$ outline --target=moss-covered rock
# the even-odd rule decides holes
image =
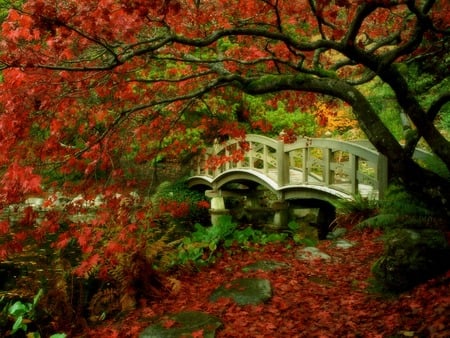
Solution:
[[[179,338],[183,337],[187,338],[197,336],[195,333],[202,332],[202,337],[209,338],[213,338],[217,329],[223,325],[218,318],[205,313],[194,311],[188,311],[164,316],[160,321],[146,328],[139,336],[139,338]]]
[[[385,251],[382,257],[377,260],[372,269],[375,278],[382,286],[391,291],[399,292],[404,291],[441,273],[447,271],[450,267],[450,247],[445,236],[441,231],[430,229],[415,230],[407,229],[394,229],[387,233],[385,237]]]
[[[262,303],[270,299],[272,295],[272,288],[269,280],[258,278],[240,278],[232,281],[231,282],[221,286],[214,291],[210,297],[210,300],[214,302],[221,298],[230,298],[239,305],[256,304]]]

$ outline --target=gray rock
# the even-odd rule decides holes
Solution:
[[[336,239],[341,237],[345,235],[347,231],[345,228],[341,228],[337,227],[331,232],[327,234],[326,238],[332,240],[332,239]]]
[[[338,248],[344,249],[348,249],[356,245],[354,244],[356,243],[342,239],[339,239],[335,241],[334,245]]]
[[[272,295],[272,288],[270,283],[268,280],[259,278],[239,278],[241,279],[236,279],[231,282],[221,286],[214,291],[210,297],[210,300],[214,302],[221,298],[230,298],[239,305],[256,304],[262,303],[270,299]]]
[[[298,259],[305,260],[310,260],[319,259],[330,260],[331,256],[319,250],[318,248],[314,247],[306,247],[297,251],[296,256]]]
[[[183,337],[187,338],[192,336],[193,333],[203,330],[203,338],[214,338],[216,330],[222,326],[222,324],[218,318],[205,313],[194,311],[188,311],[164,316],[160,321],[146,328],[144,331],[140,333],[139,338],[179,338]],[[166,328],[163,324],[169,320],[174,321],[174,324],[170,327]]]

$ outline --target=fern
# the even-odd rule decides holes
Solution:
[[[179,240],[171,241],[169,239],[174,227],[172,227],[162,235],[159,231],[155,231],[149,232],[146,236],[146,240],[141,246],[137,246],[134,251],[118,253],[115,258],[116,262],[110,268],[108,272],[109,276],[109,284],[113,286],[118,294],[121,311],[129,310],[135,307],[138,296],[143,298],[154,299],[160,298],[178,287],[175,284],[175,280],[166,278],[164,274],[171,266],[175,256]]]
[[[96,293],[91,300],[89,306],[89,312],[90,314],[89,319],[94,322],[100,321],[106,319],[106,316],[114,313],[118,313],[121,308],[120,303],[120,299],[119,294],[117,290],[113,288],[107,288]]]
[[[365,197],[359,194],[354,195],[352,200],[341,200],[333,201],[333,204],[336,208],[337,216],[333,226],[340,225],[344,226],[351,225],[356,225],[373,216],[378,213],[379,207],[379,203],[377,200]]]
[[[445,220],[428,206],[425,202],[407,192],[405,189],[397,185],[391,185],[384,200],[380,202],[380,211],[378,215],[367,219],[359,224],[360,228],[368,227],[381,228],[385,229],[406,227],[410,228],[439,227],[446,224]]]
[[[418,215],[430,215],[434,214],[432,210],[422,201],[416,197],[407,192],[403,187],[397,185],[393,185],[389,187],[387,192],[386,197],[381,203],[381,211],[388,214],[391,213],[397,214]]]

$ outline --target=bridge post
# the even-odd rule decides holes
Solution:
[[[287,154],[284,150],[284,145],[283,141],[278,141],[277,146],[276,152],[277,154],[277,182],[279,186],[283,186],[289,183],[289,169],[290,163],[289,154]]]
[[[349,158],[350,167],[350,171],[351,189],[351,193],[352,195],[356,195],[359,191],[358,173],[359,161],[359,157],[353,154],[350,154],[350,160]]]
[[[211,218],[211,224],[213,225],[217,225],[220,217],[224,215],[226,215],[231,214],[229,210],[225,208],[224,198],[222,195],[221,190],[207,190],[205,193],[206,196],[211,198],[211,206],[209,211]]]
[[[333,175],[331,169],[331,161],[333,154],[332,155],[332,150],[327,148],[323,148],[324,171],[324,175],[323,179],[326,186],[330,186],[333,182]]]
[[[271,206],[274,211],[274,213],[273,224],[275,229],[281,229],[286,227],[288,223],[289,217],[289,203],[283,200],[278,200],[280,201],[273,202]]]

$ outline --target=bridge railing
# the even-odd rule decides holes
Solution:
[[[211,177],[215,177],[224,172],[231,169],[253,169],[261,172],[267,175],[277,169],[279,164],[278,155],[282,149],[283,144],[276,140],[260,135],[248,135],[244,141],[232,139],[222,144],[217,143],[207,150],[206,154],[198,158],[197,169],[195,174],[200,176],[203,175]]]
[[[325,186],[346,193],[354,195],[358,193],[366,196],[371,194],[374,197],[382,197],[387,186],[388,176],[388,172],[387,159],[376,151],[355,143],[331,139],[311,138],[303,138],[292,144],[284,144],[284,151],[289,157],[289,181],[284,183],[289,185],[302,184],[312,184],[320,186]]]
[[[215,178],[226,171],[233,169],[243,169],[257,171],[272,179],[280,187],[303,185],[322,186],[349,194],[373,195],[375,197],[382,197],[387,186],[388,175],[386,158],[373,149],[366,147],[361,144],[330,139],[314,138],[303,138],[291,144],[285,144],[281,141],[258,135],[247,135],[246,141],[231,140],[223,144],[215,144],[199,161],[195,175]]]

